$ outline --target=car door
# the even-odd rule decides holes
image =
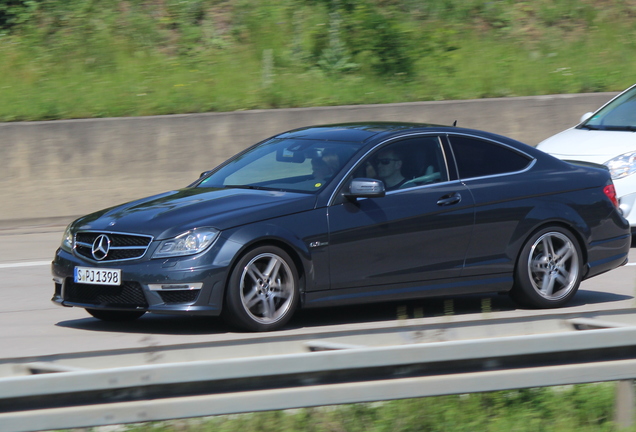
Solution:
[[[472,196],[461,183],[449,175],[443,143],[438,136],[427,135],[400,140],[376,149],[359,167],[366,170],[349,177],[373,177],[374,172],[373,160],[380,152],[390,149],[396,149],[404,155],[406,163],[402,167],[406,181],[399,189],[387,192],[385,197],[378,198],[352,199],[342,198],[328,209],[329,233],[329,256],[332,291],[354,288],[358,288],[362,291],[371,287],[402,286],[405,296],[413,296],[408,287],[413,286],[418,282],[460,276],[468,244],[472,233],[474,213]]]
[[[547,181],[545,178],[533,177],[527,172],[534,162],[533,158],[505,144],[468,135],[450,134],[448,137],[454,154],[460,179],[468,188],[475,202],[475,227],[467,255],[463,277],[493,274],[512,273],[515,265],[520,239],[516,237],[523,229],[519,230],[519,224],[525,221],[536,202],[532,197],[534,184]]]

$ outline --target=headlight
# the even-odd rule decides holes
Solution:
[[[162,258],[197,254],[203,251],[212,244],[220,232],[211,228],[198,228],[179,235],[171,239],[161,241],[153,255],[153,258]]]
[[[73,235],[71,231],[71,225],[69,224],[65,230],[61,244],[61,249],[62,249],[68,252],[72,252],[73,246],[73,239],[74,241]]]
[[[629,152],[616,157],[606,162],[605,165],[609,168],[612,179],[619,179],[636,173],[636,152]]]

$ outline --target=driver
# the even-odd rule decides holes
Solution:
[[[397,151],[393,149],[388,149],[380,152],[374,161],[377,177],[383,181],[385,185],[385,190],[389,191],[397,189],[407,181],[402,174],[401,171],[403,159]]]

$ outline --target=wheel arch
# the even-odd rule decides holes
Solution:
[[[253,242],[246,245],[242,248],[239,251],[235,256],[230,268],[230,273],[234,270],[241,257],[252,250],[262,246],[272,246],[280,248],[288,254],[296,267],[300,283],[299,290],[304,293],[304,281],[306,272],[305,265],[296,248],[295,248],[285,241],[279,238],[272,237],[272,238],[257,239]],[[227,279],[225,288],[227,289]]]
[[[522,252],[524,247],[530,238],[532,238],[537,232],[550,227],[559,227],[568,231],[573,235],[581,251],[582,259],[582,264],[584,269],[583,278],[589,269],[588,264],[588,252],[585,246],[586,244],[584,235],[572,224],[564,221],[555,219],[550,221],[544,221],[536,226],[524,237],[516,251],[515,266],[514,270],[516,275],[517,268],[519,264],[518,261],[519,256]]]
[[[223,289],[223,299],[222,316],[227,323],[240,329],[252,331],[264,331],[277,329],[286,324],[299,307],[304,287],[304,269],[296,251],[285,242],[274,239],[263,239],[249,244],[236,253]],[[241,282],[246,275],[241,265],[251,266],[254,261],[262,259],[266,255],[270,255],[269,260],[272,256],[286,264],[280,267],[283,273],[289,276],[285,281],[294,280],[290,288],[284,288],[289,283],[283,283],[274,290],[279,293],[287,293],[282,296],[277,295],[271,296],[269,276],[258,282],[260,289],[256,287],[257,282],[251,285],[251,290],[250,300],[256,301],[249,305],[245,303],[245,298]],[[276,275],[281,274],[276,269]]]
[[[514,284],[509,296],[518,304],[535,308],[551,308],[563,306],[574,296],[589,269],[587,263],[587,256],[581,234],[569,224],[558,221],[546,221],[533,229],[525,239],[515,262]],[[556,236],[561,238],[560,241],[571,243],[574,248],[578,249],[577,260],[572,259],[570,255],[562,261],[559,254],[554,261],[550,255],[539,255],[541,261],[534,261],[533,254],[534,247],[539,244],[539,240],[548,235],[552,238]],[[537,272],[542,275],[540,283],[536,278],[533,268],[538,268]],[[545,248],[542,253],[540,249],[538,254],[545,253]]]
[[[307,284],[307,274],[309,273],[311,265],[311,256],[309,251],[302,241],[280,227],[274,226],[275,230],[269,236],[262,236],[254,235],[251,229],[243,231],[242,230],[229,238],[235,242],[241,239],[249,238],[249,240],[240,243],[240,245],[234,253],[228,268],[223,284],[223,296],[222,303],[225,308],[226,296],[228,287],[231,276],[241,258],[247,253],[252,250],[262,246],[272,246],[277,247],[287,253],[292,260],[298,275],[300,301],[299,304],[304,303],[304,295]]]
[[[570,231],[577,241],[582,253],[582,257],[584,268],[584,273],[588,272],[588,259],[587,240],[592,234],[592,230],[590,226],[579,212],[572,206],[576,203],[564,199],[562,195],[551,196],[545,197],[525,215],[523,221],[519,224],[513,237],[515,240],[510,243],[512,249],[509,256],[515,260],[514,272],[517,268],[517,260],[528,240],[538,231],[551,226],[557,226]]]

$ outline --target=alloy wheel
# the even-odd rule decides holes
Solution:
[[[262,324],[271,324],[275,323],[287,315],[293,303],[296,291],[295,284],[295,279],[289,264],[279,255],[272,253],[261,253],[253,258],[244,266],[240,281],[240,297],[244,309],[253,320]]]
[[[542,297],[549,300],[558,300],[568,295],[577,286],[580,269],[579,256],[575,246],[570,238],[560,232],[550,231],[540,236],[533,244],[528,259],[528,271],[533,288]]]

